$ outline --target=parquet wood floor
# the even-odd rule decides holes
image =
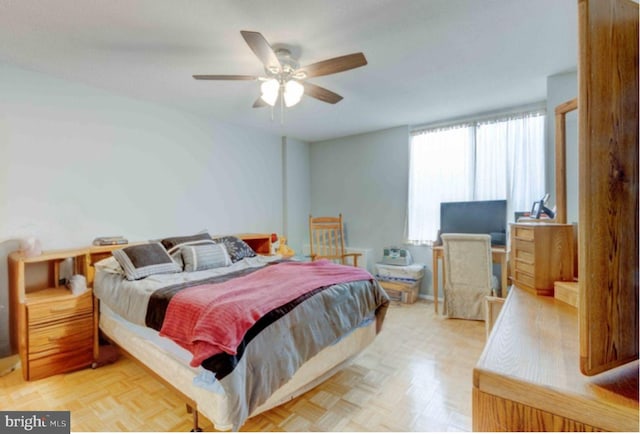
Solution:
[[[447,319],[434,315],[432,303],[419,301],[411,306],[392,302],[382,331],[373,344],[347,367],[322,384],[294,400],[251,419],[242,427],[242,431],[471,431],[471,402],[472,370],[481,353],[485,341],[484,322]],[[161,383],[130,359],[122,357],[115,363],[94,370],[88,369],[31,382],[23,381],[19,370],[0,378],[0,410],[71,410],[71,431],[82,432],[107,431],[113,432],[186,431],[191,430],[192,416],[186,413],[184,403]],[[205,431],[213,431],[211,422],[200,416],[200,427]]]

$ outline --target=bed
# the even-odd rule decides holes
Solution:
[[[235,236],[213,239],[207,234],[190,237],[177,237],[114,251],[113,256],[95,263],[94,295],[101,301],[99,327],[102,334],[149,369],[186,398],[188,404],[211,421],[217,430],[238,430],[248,418],[295,398],[330,377],[370,344],[381,330],[389,300],[377,281],[364,270],[323,261],[309,262],[286,261],[277,256],[259,256]]]

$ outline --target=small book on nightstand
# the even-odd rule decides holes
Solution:
[[[108,237],[99,237],[94,239],[93,241],[93,245],[99,246],[116,245],[127,244],[128,242],[129,241],[121,236],[110,236]]]

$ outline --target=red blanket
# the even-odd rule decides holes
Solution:
[[[206,359],[222,351],[234,355],[246,332],[266,313],[320,287],[347,282],[372,279],[371,275],[364,269],[334,264],[325,260],[312,262],[290,262],[271,265],[245,276],[216,284],[208,284],[185,289],[176,294],[169,303],[160,334],[170,338],[188,350],[193,354],[191,366],[198,366]]]

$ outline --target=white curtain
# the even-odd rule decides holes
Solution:
[[[407,233],[409,242],[419,244],[436,239],[440,218],[440,202],[472,200],[473,188],[472,178],[474,142],[473,126],[464,125],[451,128],[431,131],[412,136],[410,143],[410,156]]]
[[[543,114],[535,113],[493,122],[479,124],[476,129],[476,159],[475,200],[507,199],[508,220],[513,221],[514,211],[530,211],[533,201],[541,199],[544,194],[545,164],[544,139],[544,124],[545,118]]]
[[[410,143],[410,163],[407,226],[407,242],[426,245],[435,240],[440,224],[440,202],[452,201],[507,199],[507,221],[513,221],[514,211],[529,211],[533,202],[544,195],[545,162],[544,143],[544,125],[545,115],[541,113],[528,113],[504,119],[413,133]]]

